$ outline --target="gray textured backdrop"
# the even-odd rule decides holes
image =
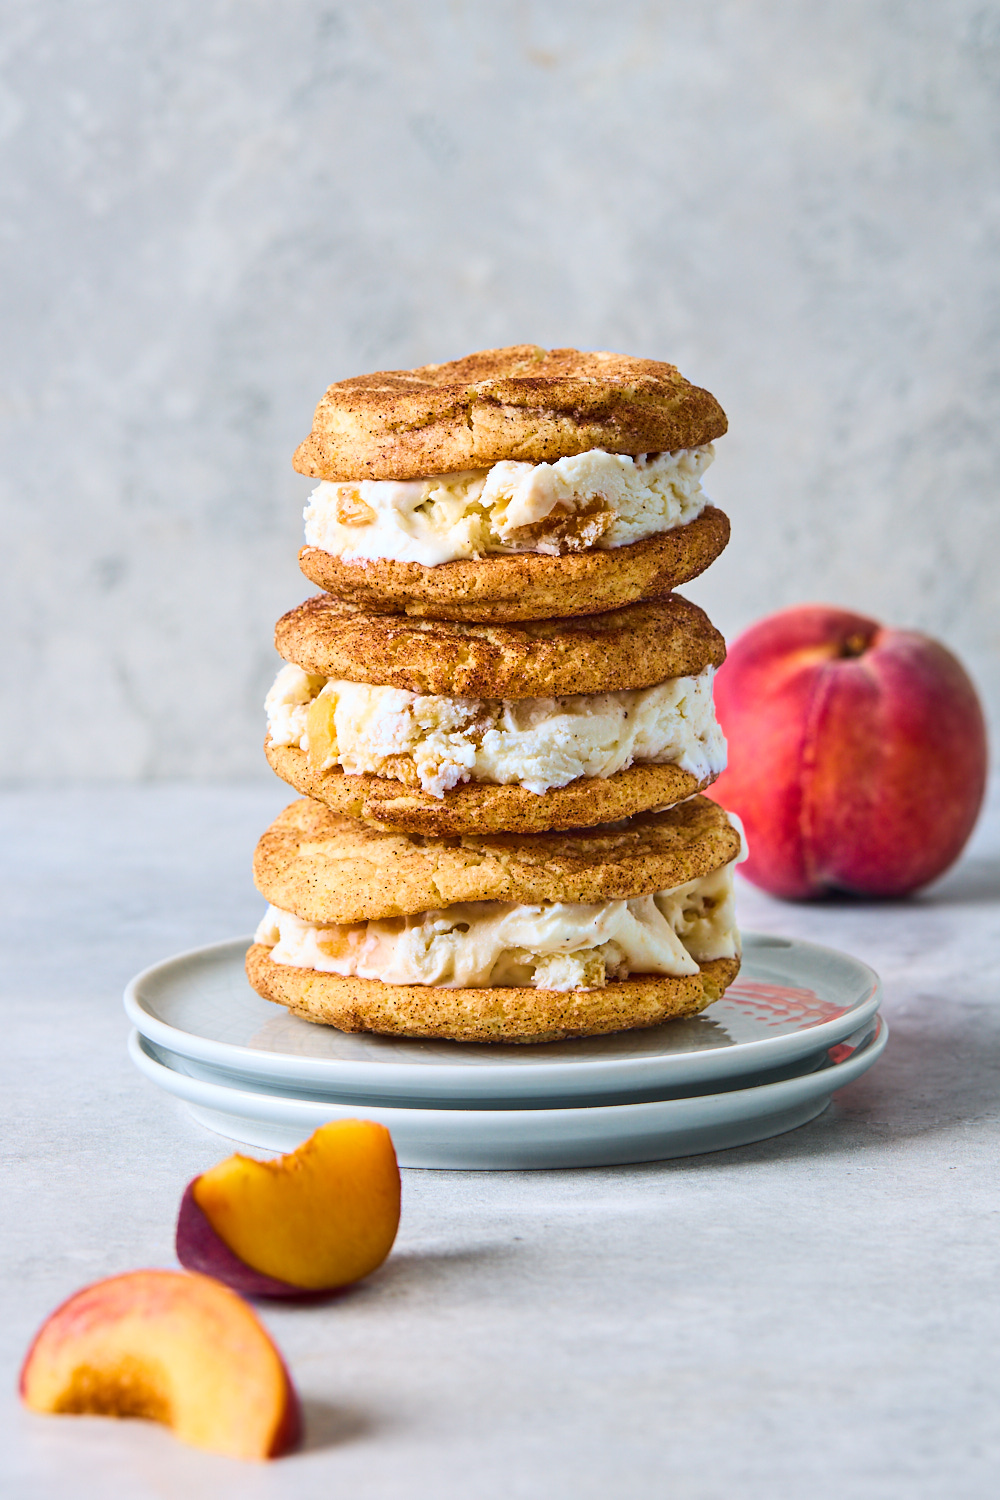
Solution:
[[[327,382],[369,369],[445,359],[481,346],[528,340],[666,357],[719,396],[732,421],[707,487],[733,518],[733,544],[708,577],[690,590],[728,634],[785,602],[829,599],[940,635],[965,658],[995,710],[1000,702],[997,467],[1000,444],[1000,8],[961,0],[843,0],[831,7],[776,0],[545,3],[279,0],[4,0],[0,100],[3,357],[0,369],[5,641],[0,773],[10,777],[252,774],[262,770],[260,701],[273,669],[272,620],[310,591],[294,564],[307,485],[288,461]]]

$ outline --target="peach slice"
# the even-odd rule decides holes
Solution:
[[[280,1355],[251,1308],[231,1290],[208,1277],[163,1270],[139,1270],[103,1280],[75,1293],[46,1320],[31,1346],[21,1371],[20,1392],[29,1409],[46,1413],[91,1413],[122,1417],[144,1417],[166,1424],[180,1440],[199,1448],[241,1459],[267,1459],[288,1452],[298,1442],[300,1423],[298,1399]]]
[[[246,1295],[285,1297],[332,1291],[365,1277],[385,1260],[395,1239],[400,1215],[400,1177],[391,1138],[384,1126],[361,1120],[340,1120],[321,1126],[299,1149],[275,1160],[261,1161],[236,1154],[190,1182],[182,1200],[177,1227],[177,1255],[183,1266],[215,1276]]]
[[[309,706],[306,717],[308,744],[307,759],[314,770],[321,770],[331,755],[335,754],[337,749],[336,728],[335,724],[336,700],[333,696],[316,696]]]

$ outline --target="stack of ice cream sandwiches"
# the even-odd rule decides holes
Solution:
[[[740,968],[732,882],[742,838],[725,812],[702,794],[725,766],[725,744],[712,708],[712,679],[725,645],[703,611],[671,591],[707,568],[728,542],[728,520],[704,495],[700,479],[727,424],[718,402],[667,364],[611,354],[515,345],[409,371],[383,372],[335,383],[323,396],[294,466],[319,481],[307,505],[302,572],[323,591],[279,620],[275,640],[285,664],[267,697],[267,760],[301,795],[261,837],[254,860],[256,885],[270,904],[246,961],[255,990],[304,1018],[352,1031],[488,1042],[538,1042],[641,1028],[700,1011],[723,992]]]

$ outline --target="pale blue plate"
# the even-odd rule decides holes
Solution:
[[[361,1115],[389,1128],[401,1166],[455,1169],[520,1169],[612,1165],[692,1155],[747,1144],[789,1131],[812,1120],[828,1106],[831,1095],[870,1068],[884,1049],[888,1028],[880,1016],[829,1049],[822,1065],[794,1077],[753,1087],[651,1101],[568,1108],[444,1109],[429,1107],[365,1107],[234,1087],[177,1072],[155,1056],[156,1048],[133,1031],[128,1045],[133,1061],[144,1075],[186,1104],[193,1117],[211,1130],[239,1142],[273,1151],[291,1151],[324,1122]]]
[[[786,1071],[804,1072],[821,1065],[827,1049],[863,1028],[878,1009],[881,991],[877,974],[855,958],[818,945],[744,933],[743,967],[733,987],[699,1016],[611,1036],[536,1045],[482,1045],[349,1034],[301,1020],[255,994],[242,972],[247,937],[184,953],[144,971],[127,986],[125,1009],[140,1034],[173,1056],[174,1068],[233,1087],[303,1093],[359,1104],[413,1104],[497,1108],[665,1097],[666,1092],[697,1092],[754,1081],[775,1081]]]

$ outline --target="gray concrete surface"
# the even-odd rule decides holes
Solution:
[[[262,907],[249,882],[248,850],[280,802],[280,788],[191,785],[0,793],[0,897],[11,936],[0,978],[5,1040],[0,1056],[3,1151],[0,1229],[0,1494],[21,1500],[523,1500],[955,1500],[994,1500],[1000,1459],[997,1193],[1000,928],[1000,798],[953,875],[911,902],[784,905],[741,887],[742,923],[844,947],[881,970],[892,1033],[885,1057],[814,1123],[771,1142],[697,1158],[618,1169],[511,1173],[405,1172],[401,1235],[387,1265],[352,1293],[323,1307],[265,1310],[307,1406],[304,1452],[264,1469],[194,1452],[147,1424],[32,1416],[12,1396],[18,1365],[37,1326],[62,1298],[92,1279],[145,1265],[173,1265],[173,1219],[185,1181],[230,1152],[130,1068],[120,990],[131,972],[172,952],[248,930]]]
[[[290,457],[327,382],[359,371],[453,357],[471,348],[523,339],[664,356],[717,393],[732,418],[708,487],[734,518],[733,545],[694,593],[729,634],[778,604],[822,598],[939,634],[968,660],[995,712],[1000,702],[1000,629],[997,625],[1000,267],[1000,10],[979,0],[850,0],[829,8],[772,0],[501,3],[166,0],[154,7],[114,0],[8,0],[0,13],[0,426],[4,639],[0,774],[8,777],[252,775],[258,762],[273,619],[310,591],[294,565],[307,482],[291,473]]]

